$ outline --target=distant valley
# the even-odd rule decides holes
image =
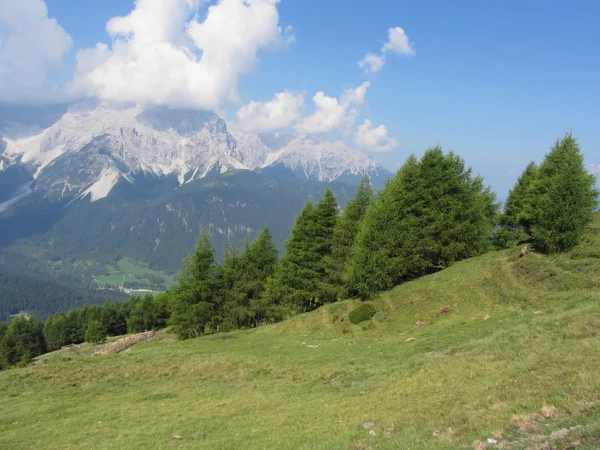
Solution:
[[[220,258],[226,245],[238,246],[266,226],[271,228],[276,243],[281,249],[296,216],[307,200],[319,198],[330,184],[342,206],[352,195],[363,174],[370,176],[376,188],[382,186],[389,173],[363,153],[340,142],[331,142],[319,135],[230,134],[224,121],[213,112],[171,109],[163,107],[118,107],[103,105],[62,105],[44,108],[0,107],[0,235],[0,263],[31,274],[42,274],[71,285],[96,289],[163,290],[171,285],[185,255],[192,250],[202,228],[207,226]]]

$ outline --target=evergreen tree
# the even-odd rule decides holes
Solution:
[[[0,368],[6,368],[18,364],[26,364],[30,362],[32,358],[44,353],[46,350],[46,346],[43,334],[43,325],[41,321],[35,318],[26,318],[20,317],[12,320],[5,332],[0,343]]]
[[[186,339],[202,335],[217,328],[220,318],[220,298],[221,290],[220,271],[215,261],[215,254],[208,233],[204,230],[192,256],[186,260],[180,279],[172,291],[170,324],[179,338]]]
[[[423,196],[419,195],[424,201],[422,209],[412,212],[417,214],[423,238],[419,244],[426,261],[425,273],[446,267],[456,261],[478,255],[489,250],[489,236],[498,211],[498,206],[495,202],[495,194],[484,185],[481,177],[472,177],[470,168],[466,168],[463,160],[452,152],[444,155],[440,147],[435,147],[425,153],[421,161],[420,176],[419,180]],[[420,270],[411,273],[411,275],[420,275]]]
[[[130,302],[132,303],[127,321],[127,331],[131,333],[135,333],[164,328],[166,326],[168,315],[165,303],[160,301],[160,298],[156,298],[149,294],[147,294],[142,297],[131,298]]]
[[[287,252],[283,257],[274,275],[268,280],[265,295],[265,306],[270,307],[287,307],[295,311],[309,311],[325,303],[336,300],[337,290],[330,275],[326,258],[330,256],[333,244],[333,235],[338,216],[337,202],[332,192],[329,188],[317,204],[307,203],[295,222],[290,239],[285,244]]]
[[[61,347],[70,343],[69,341],[70,337],[68,334],[67,319],[64,313],[60,312],[48,318],[44,324],[43,331],[44,337],[49,351],[59,350]]]
[[[128,313],[125,309],[125,305],[118,303],[105,303],[101,309],[100,320],[107,331],[107,335],[112,336],[117,336],[126,334],[128,330],[127,325],[127,317]]]
[[[416,199],[410,194],[416,191],[415,187],[419,177],[419,162],[415,156],[411,155],[393,178],[388,180],[384,189],[380,191],[371,207],[367,209],[362,226],[359,230],[353,247],[345,276],[345,281],[350,295],[356,295],[364,299],[370,298],[377,292],[390,288],[399,282],[407,272],[408,254],[409,246],[415,244],[414,232],[418,231],[416,226],[411,227],[409,221],[416,222],[416,217],[409,214],[413,204],[417,208]],[[419,263],[413,260],[413,266]]]
[[[261,322],[269,319],[268,314],[260,300],[264,291],[266,279],[275,273],[278,256],[278,251],[275,245],[269,228],[265,228],[254,242],[245,241],[243,252],[232,249],[227,250],[223,270],[223,275],[225,302],[223,314],[225,328],[240,328],[256,326]]]
[[[84,340],[85,329],[87,328],[87,322],[83,323],[79,320],[82,320],[84,315],[80,312],[82,308],[72,310],[67,313],[66,318],[65,343],[73,343],[77,344],[83,342]]]
[[[536,178],[538,170],[537,166],[534,162],[530,162],[524,171],[518,179],[514,187],[509,193],[501,219],[501,224],[510,227],[524,231],[529,232],[531,224],[531,218],[530,218],[532,203],[532,186]]]
[[[89,323],[85,332],[85,341],[95,344],[99,344],[105,342],[106,338],[106,327],[99,320],[93,319]]]
[[[481,177],[471,177],[471,170],[465,167],[463,160],[451,152],[445,156],[440,147],[434,147],[426,152],[421,160],[411,156],[378,196],[373,206],[368,210],[352,251],[352,256],[346,278],[350,291],[365,299],[382,290],[389,289],[400,282],[444,268],[456,261],[482,253],[488,249],[490,232],[498,207],[493,193],[484,186]]]
[[[527,215],[531,217],[531,232],[536,248],[550,253],[568,250],[578,244],[598,205],[598,191],[595,187],[596,177],[586,171],[584,164],[584,159],[577,141],[571,134],[567,134],[564,138],[557,141],[538,169],[538,175],[531,189],[531,212]]]
[[[354,243],[366,211],[373,200],[374,194],[369,177],[366,174],[362,179],[357,189],[356,196],[348,202],[334,230],[332,247],[330,260],[331,268],[331,277],[334,283],[342,288],[343,284],[343,276],[346,270],[346,264],[350,257],[352,247]]]

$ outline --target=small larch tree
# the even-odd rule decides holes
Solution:
[[[291,236],[285,244],[287,251],[273,276],[268,280],[265,295],[265,305],[269,308],[280,306],[286,307],[293,311],[309,311],[325,303],[333,301],[337,298],[337,289],[331,278],[328,263],[326,258],[330,256],[333,244],[333,235],[338,216],[337,202],[332,191],[328,188],[322,199],[317,204],[307,203],[297,218],[292,231]]]
[[[275,245],[269,228],[265,228],[259,235],[254,242],[246,241],[242,250],[230,249],[226,252],[225,261],[223,268],[223,277],[225,302],[223,308],[223,329],[234,328],[241,328],[257,326],[262,322],[270,319],[264,310],[261,302],[266,280],[275,273],[278,257],[278,251]]]
[[[85,340],[90,343],[99,344],[105,342],[107,330],[100,320],[91,320],[89,323],[85,332]]]
[[[532,187],[537,176],[538,170],[537,166],[534,162],[530,162],[524,171],[518,179],[514,187],[510,192],[505,204],[504,211],[501,217],[501,224],[515,229],[519,229],[525,232],[529,233],[531,225],[532,195]]]
[[[572,134],[568,133],[556,142],[539,167],[537,176],[531,188],[531,201],[530,210],[524,214],[531,218],[530,231],[536,248],[549,253],[565,251],[577,245],[591,220],[598,204],[598,191],[595,187],[596,183],[596,177],[588,172],[584,165],[584,158],[577,141]]]
[[[451,152],[445,155],[439,146],[428,150],[419,161],[413,154],[378,196],[373,206],[368,210],[352,251],[352,257],[346,278],[350,290],[366,300],[377,292],[388,289],[406,280],[442,269],[456,261],[480,254],[487,250],[490,244],[489,238],[498,208],[493,194],[480,177],[474,177],[461,158]]]
[[[214,250],[207,231],[203,231],[193,254],[185,261],[183,269],[177,284],[171,291],[171,301],[170,305],[171,315],[169,323],[179,338],[184,339],[196,337],[215,330],[219,321],[221,294],[220,268],[216,263]]]
[[[343,278],[347,263],[350,258],[352,248],[366,212],[373,201],[374,197],[374,192],[369,178],[366,174],[362,179],[357,189],[356,195],[353,199],[349,200],[343,212],[338,221],[333,234],[333,241],[330,260],[332,282],[341,288],[345,285]],[[348,292],[340,288],[340,295],[344,297],[348,296]]]

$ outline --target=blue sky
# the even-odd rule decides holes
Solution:
[[[347,106],[347,116],[356,108],[353,124],[330,127],[324,132],[356,146],[358,128],[368,118],[372,129],[384,124],[386,133],[370,148],[366,139],[363,148],[386,167],[396,169],[410,153],[419,154],[432,145],[440,144],[445,150],[455,150],[503,196],[530,159],[540,161],[557,138],[571,130],[579,140],[589,165],[600,172],[600,30],[596,22],[600,14],[600,1],[509,1],[499,2],[467,1],[409,2],[389,0],[356,1],[320,0],[283,0],[275,6],[282,37],[277,45],[258,45],[255,56],[233,81],[239,95],[234,101],[220,101],[216,109],[235,123],[236,112],[252,101],[262,104],[272,101],[276,93],[288,92],[303,98],[302,117],[309,117],[315,108],[312,97],[319,91],[342,104],[342,91],[370,83],[363,100]],[[48,13],[71,38],[72,43],[61,56],[61,65],[54,64],[43,83],[68,84],[73,77],[77,52],[104,42],[110,49],[116,36],[107,34],[107,21],[116,16],[126,16],[135,8],[132,0],[85,1],[79,0],[46,0]],[[390,50],[385,55],[385,65],[375,73],[367,73],[357,64],[368,52],[381,56],[390,29],[401,27],[415,55]],[[303,119],[298,117],[281,127],[282,131],[297,129]],[[207,14],[205,5],[197,9],[199,23]],[[91,92],[107,92],[95,85]],[[277,40],[270,29],[268,40]]]

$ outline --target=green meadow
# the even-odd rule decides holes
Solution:
[[[174,275],[168,275],[162,272],[156,271],[143,266],[128,258],[123,258],[118,261],[116,269],[113,265],[105,265],[106,275],[95,277],[94,280],[97,284],[102,286],[106,285],[117,286],[123,283],[127,286],[128,283],[135,283],[146,288],[150,288],[160,284],[165,288],[170,288],[174,282]]]
[[[61,351],[39,357],[34,365],[0,372],[0,448],[113,449],[474,449],[490,448],[533,449],[600,449],[600,215],[579,247],[559,256],[544,256],[533,251],[521,259],[519,249],[493,252],[452,265],[439,273],[406,283],[380,295],[374,302],[379,312],[370,320],[355,326],[348,321],[348,313],[361,302],[352,300],[331,304],[275,325],[177,342],[167,329],[150,340],[114,356],[92,356],[94,348],[86,343],[77,351]],[[438,312],[444,306],[452,307],[449,313]]]

